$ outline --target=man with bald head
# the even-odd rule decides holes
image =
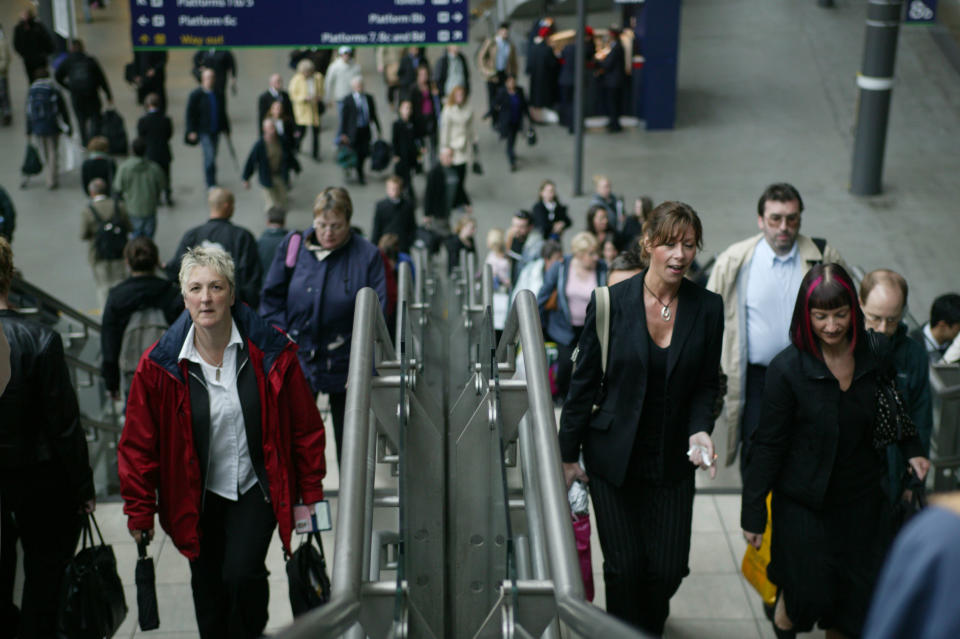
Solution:
[[[280,73],[273,73],[268,80],[268,89],[259,95],[257,111],[258,134],[259,136],[259,123],[262,123],[266,117],[273,102],[280,101],[282,105],[285,116],[292,117],[293,111],[292,103],[288,92],[283,88],[284,84]]]
[[[179,280],[180,261],[187,250],[198,245],[214,245],[228,252],[234,260],[236,288],[239,300],[248,304],[256,310],[258,306],[263,273],[256,240],[250,231],[231,223],[235,203],[233,194],[227,189],[216,187],[210,189],[208,196],[209,218],[207,222],[187,231],[182,238],[172,259],[165,265],[167,277],[175,282]]]
[[[357,75],[351,79],[351,86],[352,92],[343,99],[341,112],[339,134],[340,143],[349,146],[357,154],[357,177],[360,184],[365,184],[363,165],[370,152],[372,125],[376,125],[378,138],[382,137],[382,130],[377,115],[376,106],[373,96],[364,92],[364,85],[362,76]]]
[[[906,308],[908,289],[907,283],[901,275],[889,269],[878,269],[866,274],[861,282],[860,299],[866,328],[885,335],[889,340],[891,364],[895,367],[897,387],[905,402],[906,408],[916,426],[925,455],[929,455],[932,430],[932,401],[929,380],[929,360],[923,346],[908,336],[907,327],[902,320]],[[896,501],[901,493],[901,476],[908,466],[896,446],[890,446],[887,451],[891,498]]]
[[[216,91],[216,74],[213,69],[204,68],[201,74],[201,86],[195,89],[189,96],[186,110],[185,141],[188,145],[200,144],[203,151],[205,180],[208,190],[216,185],[216,156],[220,133],[231,134],[226,109],[225,99]]]

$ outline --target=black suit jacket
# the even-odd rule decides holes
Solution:
[[[271,105],[278,99],[268,90],[260,94],[258,100],[257,133],[257,137],[260,137],[262,133],[262,122],[266,117]],[[283,115],[285,119],[291,118],[293,113],[291,100],[287,91],[281,90],[279,93],[279,99],[282,103],[283,107]]]
[[[601,78],[602,86],[606,88],[623,88],[626,78],[624,50],[620,42],[618,41],[613,44],[609,53],[600,64],[603,73]]]
[[[173,127],[171,119],[160,111],[154,111],[146,114],[139,119],[137,126],[138,136],[146,143],[146,157],[162,166],[169,165],[172,159],[169,142],[173,134]]]
[[[362,142],[357,135],[360,128],[357,124],[358,120],[358,108],[351,92],[343,101],[341,116],[340,135],[346,135],[355,151],[360,151],[356,147],[358,142]],[[371,94],[363,93],[367,101],[369,119],[368,126],[370,133],[374,125],[376,126],[378,133],[382,136],[381,128],[377,113],[375,100]]]
[[[451,211],[447,204],[446,183],[446,177],[444,168],[442,164],[438,163],[428,172],[424,202],[424,215],[433,218],[449,218]],[[453,200],[452,208],[470,204],[470,200],[465,191],[462,180],[457,186],[457,191]]]
[[[210,114],[210,100],[207,94],[202,88],[198,87],[190,93],[187,104],[185,122],[185,135],[192,133],[198,134],[223,132],[230,133],[230,128],[225,101],[214,91],[217,101],[218,118],[217,131],[211,131],[212,124]]]
[[[449,56],[445,54],[436,62],[435,73],[435,81],[440,91],[441,97],[445,96],[445,91],[444,89],[449,71]],[[464,72],[465,84],[464,88],[467,98],[470,94],[470,67],[463,53],[457,53],[457,58],[461,61]]]
[[[370,240],[375,246],[385,233],[395,233],[398,237],[398,251],[403,252],[409,252],[415,238],[416,224],[413,204],[407,198],[402,198],[395,202],[388,198],[384,198],[376,203],[373,227]]]
[[[587,474],[596,474],[615,485],[622,486],[633,449],[647,386],[648,339],[643,296],[644,273],[610,287],[610,335],[606,376],[602,375],[600,346],[596,331],[595,296],[589,302],[569,392],[562,414],[559,438],[562,462],[577,462],[582,447]],[[723,302],[720,296],[684,279],[679,289],[675,325],[668,353],[664,431],[658,473],[664,480],[675,481],[691,476],[695,469],[686,456],[689,436],[700,431],[711,433],[714,425],[713,410],[719,390],[719,375],[723,322]],[[594,404],[599,406],[598,412],[591,411]]]

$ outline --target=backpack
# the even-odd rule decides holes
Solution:
[[[69,72],[67,76],[68,87],[71,92],[76,95],[87,95],[96,91],[97,87],[96,75],[93,67],[94,63],[90,58],[84,56],[76,59],[70,64]]]
[[[392,158],[392,152],[391,145],[383,140],[378,140],[372,144],[371,161],[371,168],[375,171],[381,171],[387,168]]]
[[[160,308],[143,306],[132,313],[123,334],[119,356],[119,368],[125,383],[128,387],[142,355],[149,348],[163,335],[168,327],[164,314]]]
[[[114,215],[108,220],[104,220],[92,204],[88,207],[98,225],[93,241],[95,255],[98,260],[117,260],[123,258],[123,251],[127,241],[127,233],[114,221],[117,215],[117,203],[114,199]]]
[[[58,118],[58,95],[55,89],[47,83],[40,83],[30,87],[28,92],[27,109],[27,117],[33,134],[40,136],[49,136],[59,133]]]
[[[100,134],[107,138],[109,143],[109,153],[117,155],[128,155],[128,138],[123,119],[115,109],[109,109],[103,113],[100,130]]]

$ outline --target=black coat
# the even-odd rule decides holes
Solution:
[[[11,348],[11,377],[0,401],[0,467],[6,476],[10,470],[24,469],[43,463],[51,463],[64,474],[66,479],[60,490],[78,505],[94,497],[94,484],[88,456],[88,448],[80,417],[78,402],[65,361],[62,340],[57,332],[43,324],[11,310],[0,310],[0,323]]]
[[[515,95],[519,97],[519,121],[512,121],[511,96],[504,86],[499,89],[494,102],[494,112],[496,120],[497,129],[501,136],[505,137],[513,131],[519,130],[523,128],[524,118],[528,123],[531,121],[527,99],[522,88],[517,86],[515,90]]]
[[[32,78],[33,71],[40,67],[46,67],[48,58],[54,51],[53,41],[49,33],[41,22],[32,18],[26,21],[20,20],[14,28],[13,41],[16,52],[23,58],[24,64],[28,72],[28,76]]]
[[[113,183],[113,179],[116,174],[117,168],[116,163],[111,157],[92,157],[85,160],[81,166],[81,188],[85,195],[89,196],[88,188],[91,181],[96,178],[101,178],[106,182],[107,188],[106,194],[110,195]]]
[[[246,160],[242,175],[244,181],[249,180],[253,173],[257,171],[259,184],[265,188],[271,188],[273,184],[268,155],[265,141],[261,138],[255,142]],[[278,143],[281,149],[280,175],[285,185],[289,186],[289,172],[292,170],[300,174],[301,166],[295,156],[291,147],[278,138]]]
[[[452,207],[448,207],[447,202],[445,167],[439,163],[428,171],[424,202],[424,215],[433,218],[449,218],[451,209],[460,206],[470,204],[470,200],[465,191],[462,181],[458,183],[456,195],[453,200]]]
[[[75,104],[81,104],[89,108],[99,110],[101,106],[99,91],[103,91],[107,98],[112,101],[112,96],[108,82],[102,68],[95,58],[81,52],[69,54],[58,67],[55,73],[55,78],[58,83],[68,89],[71,93],[71,98]],[[87,66],[91,84],[86,87],[77,87],[71,86],[70,76],[73,68],[82,65]]]
[[[224,100],[217,96],[218,124],[216,132],[211,130],[210,101],[208,95],[203,89],[198,87],[191,92],[188,99],[185,122],[185,135],[192,133],[200,134],[224,132],[230,134],[230,126],[226,111],[226,105]]]
[[[444,89],[449,71],[449,57],[446,53],[436,62],[434,80],[440,92],[441,97],[445,96],[445,91]],[[467,98],[470,94],[470,67],[463,53],[457,52],[457,58],[461,61],[464,72],[465,85],[464,87]]]
[[[236,289],[238,301],[245,302],[255,309],[258,307],[263,272],[256,239],[247,229],[237,226],[225,219],[210,219],[206,223],[188,230],[183,236],[172,259],[167,262],[165,269],[168,278],[174,281],[179,281],[179,271],[182,258],[187,250],[206,241],[217,244],[229,253],[234,260]]]
[[[391,144],[393,149],[393,155],[398,158],[397,169],[398,174],[411,172],[419,169],[419,154],[421,146],[417,135],[416,124],[412,121],[408,123],[398,119],[393,123]]]
[[[790,345],[772,360],[767,370],[760,425],[753,435],[745,465],[742,499],[741,526],[749,532],[762,533],[765,529],[767,514],[765,499],[770,490],[778,491],[812,510],[818,510],[823,506],[838,447],[840,426],[839,422],[840,386],[823,361]],[[856,361],[853,380],[847,393],[855,396],[859,405],[876,413],[876,402],[878,361],[861,338],[855,354]],[[915,435],[899,444],[905,459],[924,455],[919,439]]]
[[[423,95],[417,86],[415,85],[406,92],[405,98],[411,100],[413,115],[413,119],[416,124],[418,137],[424,137],[437,132],[438,128],[439,114],[442,109],[440,102],[439,95],[435,95],[431,93],[431,99],[433,106],[433,112],[429,117],[422,114]]]
[[[108,391],[117,392],[120,387],[119,359],[124,333],[134,311],[144,308],[157,308],[163,311],[167,323],[172,324],[183,309],[183,303],[179,288],[175,281],[151,275],[139,275],[130,277],[110,289],[104,308],[101,333],[101,373]]]
[[[342,135],[346,135],[355,151],[361,151],[356,148],[357,144],[364,142],[357,136],[360,129],[357,124],[358,120],[358,111],[357,106],[352,93],[344,99],[341,114],[341,122],[339,132]],[[381,136],[382,132],[376,109],[376,103],[372,95],[364,93],[367,103],[369,119],[368,128],[371,133],[374,125]]]
[[[612,46],[607,56],[601,61],[600,66],[602,72],[601,83],[604,88],[622,88],[626,80],[624,49],[619,41],[615,41]]]
[[[553,234],[553,223],[560,221],[565,222],[567,228],[572,227],[572,221],[568,215],[566,206],[557,201],[552,215],[545,206],[542,201],[539,200],[533,207],[531,213],[533,224],[541,233],[544,238],[550,238]]]
[[[201,79],[203,67],[213,69],[216,77],[214,90],[220,95],[225,95],[226,86],[228,75],[232,74],[235,79],[237,75],[237,67],[235,59],[231,52],[226,49],[215,49],[213,50],[200,50],[194,55],[193,62],[194,67],[193,73],[198,83]]]
[[[644,310],[643,283],[645,272],[640,275],[610,287],[610,334],[606,377],[602,376],[600,346],[596,331],[596,308],[593,294],[588,305],[577,357],[561,419],[559,439],[562,462],[576,463],[582,450],[588,475],[596,474],[618,487],[623,484],[632,453],[645,396],[648,355],[648,334]],[[691,477],[695,469],[686,456],[689,436],[701,431],[711,434],[714,424],[713,412],[719,389],[720,356],[724,323],[722,297],[684,279],[679,290],[675,324],[668,354],[666,389],[667,396],[659,474],[667,482]],[[594,403],[600,406],[596,414],[591,410]]]
[[[272,104],[279,99],[282,104],[284,120],[291,118],[293,113],[292,104],[288,92],[284,90],[279,90],[279,98],[275,96],[269,89],[260,94],[258,101],[258,107],[256,124],[257,126],[257,136],[260,137],[262,133],[262,123],[265,118]]]
[[[561,56],[562,64],[561,62],[558,78],[558,84],[562,86],[572,87],[575,83],[576,48],[575,44],[568,44],[562,49]],[[593,61],[595,53],[595,47],[592,39],[588,38],[585,43],[585,63],[584,70],[588,68],[586,62]]]
[[[402,58],[399,64],[397,73],[398,85],[403,88],[409,87],[416,84],[417,69],[421,66],[426,66],[429,70],[429,64],[426,58],[422,53],[418,54],[415,58],[405,53]]]
[[[134,51],[133,71],[140,79],[137,89],[138,95],[138,101],[142,103],[144,98],[150,93],[157,93],[165,102],[165,70],[168,58],[167,51]],[[152,76],[147,75],[150,70],[154,71]]]
[[[526,71],[530,77],[530,104],[535,107],[551,107],[557,102],[557,85],[560,67],[559,62],[554,53],[552,47],[545,41],[533,45],[528,56]]]
[[[413,204],[404,197],[395,202],[388,198],[384,198],[376,203],[373,225],[370,241],[377,246],[380,239],[385,233],[394,233],[399,237],[398,248],[399,252],[409,252],[415,238],[416,228],[416,223]]]
[[[137,134],[146,144],[146,158],[155,162],[161,166],[168,166],[172,160],[172,155],[169,143],[173,133],[172,119],[159,111],[145,113],[137,122]]]

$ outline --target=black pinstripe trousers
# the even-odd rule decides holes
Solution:
[[[604,558],[603,566],[607,612],[649,633],[661,636],[669,611],[669,600],[679,587],[682,580],[689,573],[688,562],[690,546],[694,488],[694,481],[692,477],[673,483],[656,483],[630,478],[619,488],[594,474],[590,478],[590,491],[594,507],[599,538]]]

